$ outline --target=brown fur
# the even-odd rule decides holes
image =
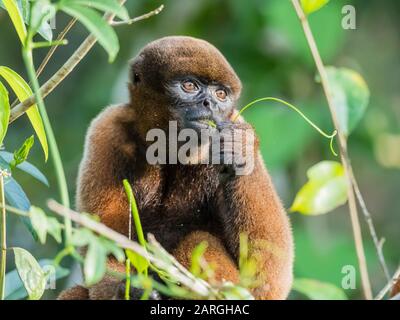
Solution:
[[[184,265],[190,267],[190,254],[193,248],[203,240],[209,242],[205,258],[216,265],[216,278],[220,281],[226,279],[235,282],[239,280],[237,265],[240,232],[248,233],[251,252],[259,261],[258,269],[263,282],[254,292],[257,299],[286,299],[292,282],[293,246],[289,222],[260,155],[256,154],[256,167],[249,176],[237,176],[227,182],[221,183],[219,169],[211,165],[148,165],[145,158],[145,133],[152,128],[167,128],[171,114],[168,107],[171,103],[164,91],[163,83],[176,76],[190,74],[218,82],[230,87],[237,99],[240,93],[241,84],[233,69],[217,49],[205,41],[187,37],[168,37],[154,42],[145,47],[132,62],[131,104],[107,107],[91,124],[86,139],[84,156],[80,167],[78,180],[77,209],[99,215],[103,223],[123,234],[128,234],[128,210],[127,201],[121,182],[125,177],[131,182],[137,201],[144,231],[153,233],[160,243]],[[89,296],[93,299],[112,298],[118,283],[107,278],[98,285],[89,289]],[[119,269],[116,265],[110,266]]]

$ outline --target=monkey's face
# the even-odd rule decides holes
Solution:
[[[171,112],[182,128],[191,128],[197,130],[206,129],[212,126],[218,126],[222,123],[228,121],[234,107],[234,98],[229,87],[219,83],[210,82],[191,75],[178,78],[169,82],[166,87],[171,99]]]

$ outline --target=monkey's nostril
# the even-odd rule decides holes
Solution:
[[[203,106],[208,107],[210,107],[210,101],[207,99],[206,98],[203,102]]]

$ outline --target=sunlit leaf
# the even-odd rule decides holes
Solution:
[[[0,81],[0,145],[1,145],[5,136],[7,131],[10,114],[10,107],[8,95],[8,92],[2,83]]]
[[[3,0],[3,3],[11,19],[19,37],[22,44],[25,45],[25,40],[27,35],[27,31],[24,22],[22,14],[15,0]]]
[[[150,265],[148,260],[135,252],[130,250],[126,250],[126,254],[133,267],[135,268],[138,274],[147,274],[147,273],[149,266]]]
[[[47,179],[44,175],[44,174],[39,171],[35,166],[30,163],[26,161],[24,161],[15,167],[27,173],[33,177],[47,186],[49,186],[48,180]],[[14,154],[4,151],[0,151],[0,157],[3,158],[9,165],[14,159]]]
[[[347,185],[343,167],[340,163],[332,161],[323,161],[311,167],[307,172],[307,175],[309,180],[300,190],[297,194],[290,210],[299,212],[308,215],[317,215],[326,213],[345,203],[347,200]]]
[[[365,112],[368,104],[370,95],[368,87],[366,83],[359,73],[349,69],[343,68],[328,67],[326,68],[333,98],[333,102],[337,113],[340,126],[343,133],[349,135],[361,119]]]
[[[303,279],[296,279],[294,280],[292,289],[306,295],[309,299],[314,300],[347,300],[347,297],[344,291],[340,288],[339,288],[332,284],[318,281],[313,279],[307,279],[301,278]]]
[[[6,274],[5,283],[5,300],[18,300],[23,299],[28,296],[28,294],[18,274],[17,270],[12,270]],[[38,262],[42,269],[47,267],[54,270],[55,274],[54,273],[50,274],[46,274],[47,282],[54,280],[58,280],[63,278],[69,275],[69,270],[65,268],[58,266],[54,266],[52,260],[47,259],[43,259]]]
[[[301,3],[303,10],[307,15],[319,10],[329,2],[329,0],[301,0]]]
[[[119,50],[119,44],[118,39],[112,27],[103,19],[99,13],[92,9],[75,4],[71,2],[67,1],[62,4],[61,10],[72,16],[76,18],[97,38],[99,42],[107,52],[109,56],[109,61],[112,62],[115,58]]]
[[[66,3],[71,3],[77,5],[85,6],[90,7],[106,12],[112,12],[118,17],[124,20],[128,20],[129,16],[127,11],[125,7],[121,6],[118,1],[114,0],[67,0]]]
[[[191,261],[190,271],[193,275],[198,276],[200,276],[202,270],[201,265],[201,261],[207,248],[208,244],[206,241],[203,241],[194,248],[192,252]]]
[[[254,300],[254,298],[251,294],[248,289],[232,283],[230,282],[224,282],[222,288],[221,287],[221,292],[226,300]]]
[[[32,91],[29,86],[22,77],[15,72],[9,68],[4,66],[0,66],[0,75],[6,80],[17,96],[21,102],[27,99],[32,95]],[[48,147],[47,140],[43,123],[37,106],[33,104],[26,112],[31,123],[38,137],[43,149],[46,162],[48,157]]]
[[[23,284],[28,294],[30,300],[37,300],[41,298],[44,292],[46,284],[46,278],[45,274],[40,266],[34,257],[27,251],[25,249],[14,247],[13,249],[15,258],[15,262],[18,273]]]

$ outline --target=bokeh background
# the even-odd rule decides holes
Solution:
[[[326,103],[320,85],[315,82],[315,69],[299,23],[289,0],[204,0],[198,1],[176,0],[129,0],[127,4],[131,16],[140,15],[164,3],[166,9],[159,15],[133,25],[117,27],[121,50],[116,61],[110,65],[103,49],[97,44],[73,72],[45,101],[63,157],[71,197],[74,197],[77,171],[82,154],[85,132],[91,120],[107,105],[127,101],[128,61],[149,41],[168,35],[188,35],[206,39],[218,47],[233,65],[242,80],[244,89],[240,102],[242,106],[258,97],[271,96],[282,98],[295,104],[327,132],[331,132],[332,126]],[[367,113],[350,138],[349,145],[353,166],[380,236],[385,238],[384,252],[392,273],[400,259],[400,129],[400,2],[396,0],[332,0],[324,9],[310,16],[310,22],[325,64],[352,68],[361,73],[369,85],[371,98]],[[290,207],[296,193],[306,181],[306,169],[324,159],[336,160],[330,152],[327,140],[322,138],[296,114],[285,107],[270,102],[247,110],[244,117],[255,126],[261,142],[262,153],[286,207]],[[348,209],[344,206],[325,215],[313,217],[290,213],[296,245],[295,277],[313,278],[341,286],[343,265],[357,265]],[[59,198],[51,161],[46,165],[38,142],[29,157],[49,178],[51,185],[48,189],[22,173],[17,178],[34,204],[44,208],[47,198]],[[19,43],[5,10],[0,10],[0,65],[6,65],[25,76]],[[9,246],[21,246],[33,252],[37,258],[53,258],[60,248],[52,240],[44,246],[37,245],[19,220],[9,216]],[[77,24],[68,35],[69,45],[59,48],[40,79],[42,83],[59,68],[87,35],[85,28]],[[386,284],[366,226],[361,218],[369,271],[375,293]],[[5,142],[7,150],[15,150],[33,131],[25,116],[11,126]],[[345,30],[341,27],[342,7],[350,3],[356,7],[357,30]],[[75,270],[69,280],[58,283],[57,290],[48,291],[45,298],[54,298],[60,289],[79,281],[79,272]],[[56,22],[56,34],[64,28],[69,18],[60,13]],[[349,298],[361,298],[359,280],[355,290],[345,290]],[[37,51],[36,60],[38,64],[46,53],[45,49]],[[291,298],[302,298],[293,293]],[[72,262],[67,260],[63,263],[67,266]]]

